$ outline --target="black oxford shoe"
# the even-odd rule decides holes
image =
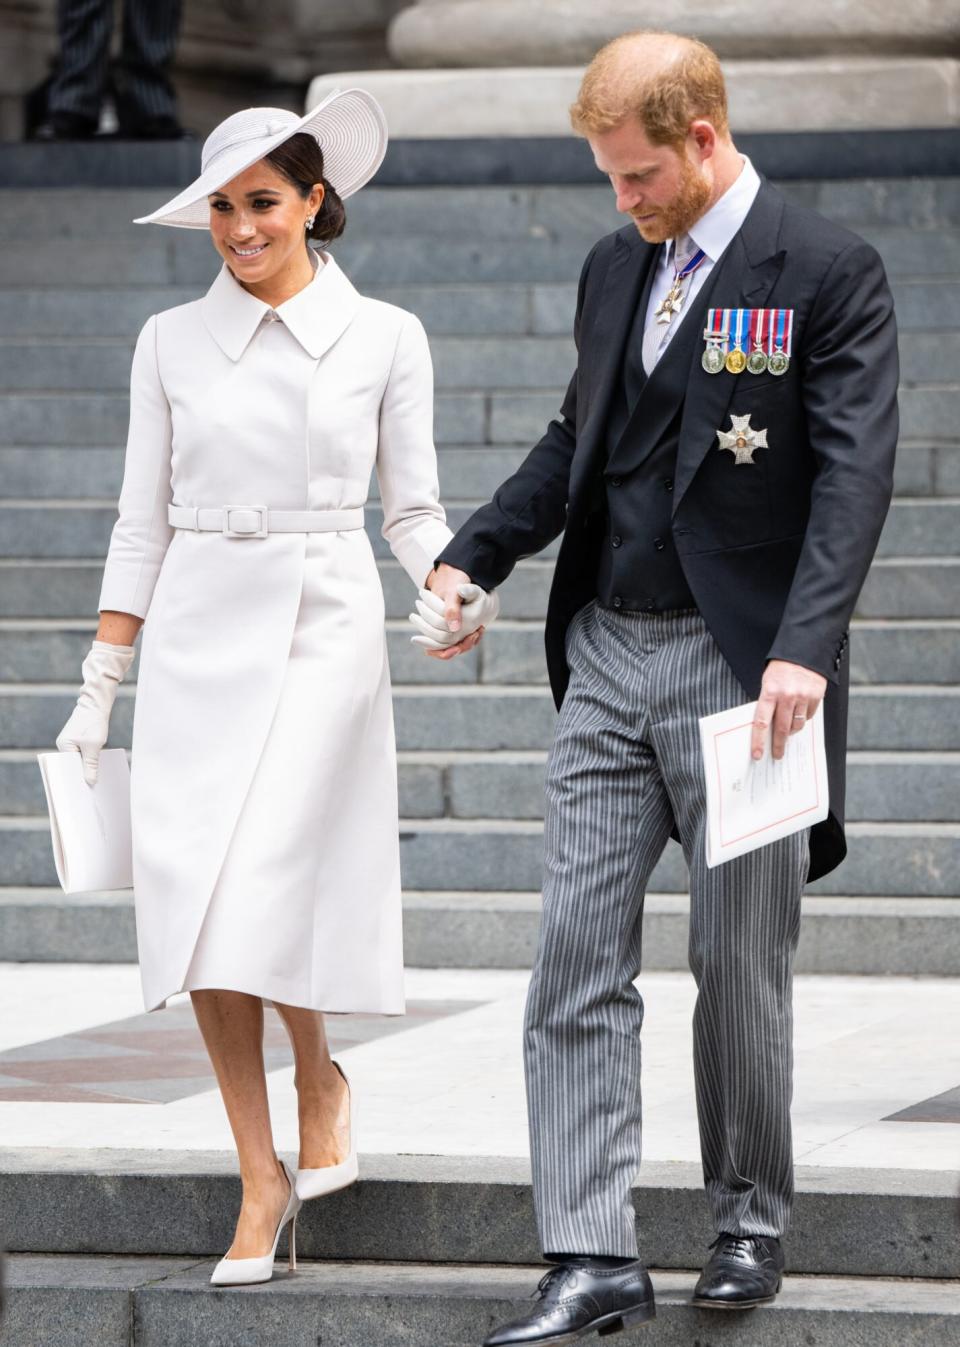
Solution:
[[[575,1263],[563,1263],[552,1268],[541,1280],[538,1290],[538,1306],[528,1317],[503,1325],[485,1339],[484,1347],[555,1347],[573,1342],[593,1332],[604,1336],[655,1317],[654,1293],[647,1270],[637,1261],[615,1269],[591,1269]]]
[[[779,1239],[767,1236],[737,1236],[722,1233],[711,1246],[713,1252],[696,1284],[691,1303],[698,1307],[732,1310],[747,1309],[772,1302],[781,1288],[784,1268],[784,1259]]]
[[[32,139],[45,142],[60,141],[87,140],[93,138],[97,130],[97,123],[71,113],[54,113],[39,123],[32,133]]]

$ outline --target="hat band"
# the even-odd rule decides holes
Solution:
[[[281,126],[274,122],[270,123],[266,128],[255,133],[234,138],[218,148],[207,158],[202,159],[201,166],[201,173],[205,173],[213,169],[219,160],[230,152],[242,147],[254,144],[258,141],[272,139],[278,135],[291,132],[298,123],[295,119],[290,125]]]

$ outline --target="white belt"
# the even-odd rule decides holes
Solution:
[[[357,530],[364,528],[364,512],[362,508],[321,511],[290,511],[269,509],[265,506],[239,505],[219,507],[189,507],[170,504],[168,508],[168,523],[173,527],[187,530],[218,532],[230,538],[263,538],[274,532],[290,533],[299,532],[333,532]]]

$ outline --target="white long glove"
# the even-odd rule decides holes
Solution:
[[[486,591],[476,584],[469,583],[458,586],[458,593],[463,600],[461,611],[461,629],[455,632],[451,631],[444,616],[444,601],[427,589],[420,589],[415,612],[409,615],[409,620],[417,629],[420,634],[411,638],[412,642],[430,649],[444,649],[456,644],[482,626],[489,627],[498,617],[500,606],[497,590]]]
[[[58,751],[75,751],[80,753],[83,765],[83,775],[88,785],[93,786],[97,779],[100,752],[107,740],[110,715],[119,685],[133,661],[136,650],[131,646],[121,646],[95,641],[82,665],[83,684],[75,709],[55,741]]]

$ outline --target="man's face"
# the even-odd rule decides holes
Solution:
[[[712,175],[708,166],[710,162],[693,134],[687,137],[682,153],[670,146],[652,144],[639,122],[632,119],[609,131],[592,134],[588,139],[598,168],[609,177],[616,194],[617,210],[630,215],[643,239],[651,243],[660,243],[687,231],[704,212],[709,204],[712,190]]]

